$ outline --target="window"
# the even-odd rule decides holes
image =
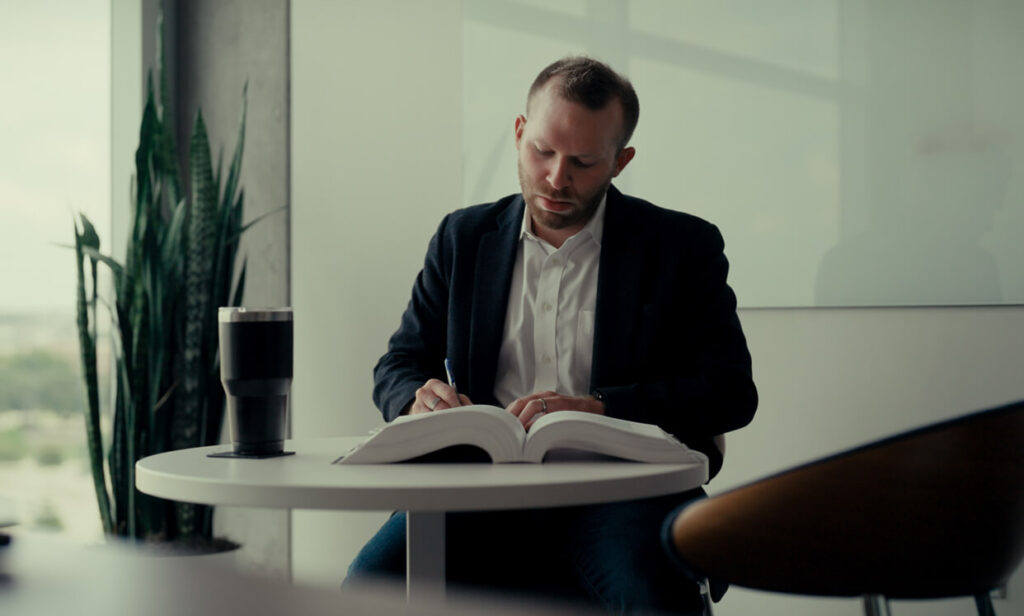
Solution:
[[[0,27],[0,79],[5,91],[0,104],[0,247],[0,498],[11,501],[21,529],[57,529],[75,540],[91,543],[102,536],[85,446],[82,387],[75,313],[75,256],[71,249],[73,216],[81,211],[93,221],[109,252],[110,204],[110,0],[40,0],[8,6]],[[107,369],[110,348],[100,348],[100,370]]]

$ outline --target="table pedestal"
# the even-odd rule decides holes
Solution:
[[[437,600],[445,598],[445,522],[446,516],[445,512],[407,511],[407,597],[410,602],[417,600]]]

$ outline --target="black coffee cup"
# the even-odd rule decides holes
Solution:
[[[283,450],[287,427],[288,400],[293,373],[293,314],[291,308],[256,309],[239,307],[220,307],[218,315],[221,380],[226,394],[229,422],[235,454],[256,456],[280,454]]]

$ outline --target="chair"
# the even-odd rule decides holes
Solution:
[[[669,517],[664,531],[666,546],[696,582],[712,579],[761,590],[824,596],[862,596],[866,615],[889,614],[889,598],[940,598],[974,595],[980,615],[994,614],[989,592],[1005,583],[1024,556],[1024,400],[917,429],[803,465],[694,503]]]
[[[716,435],[713,439],[714,444],[724,458],[725,450],[725,443],[726,443],[724,434],[719,434],[721,435]]]

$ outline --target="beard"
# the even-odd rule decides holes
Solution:
[[[548,190],[541,190],[534,186],[526,176],[520,163],[518,169],[522,194],[528,211],[534,224],[553,230],[571,229],[577,226],[581,228],[590,220],[611,184],[611,178],[609,178],[590,194],[577,194],[573,191],[565,189],[556,191]],[[545,209],[539,202],[538,196],[570,205],[565,211],[555,212]]]

